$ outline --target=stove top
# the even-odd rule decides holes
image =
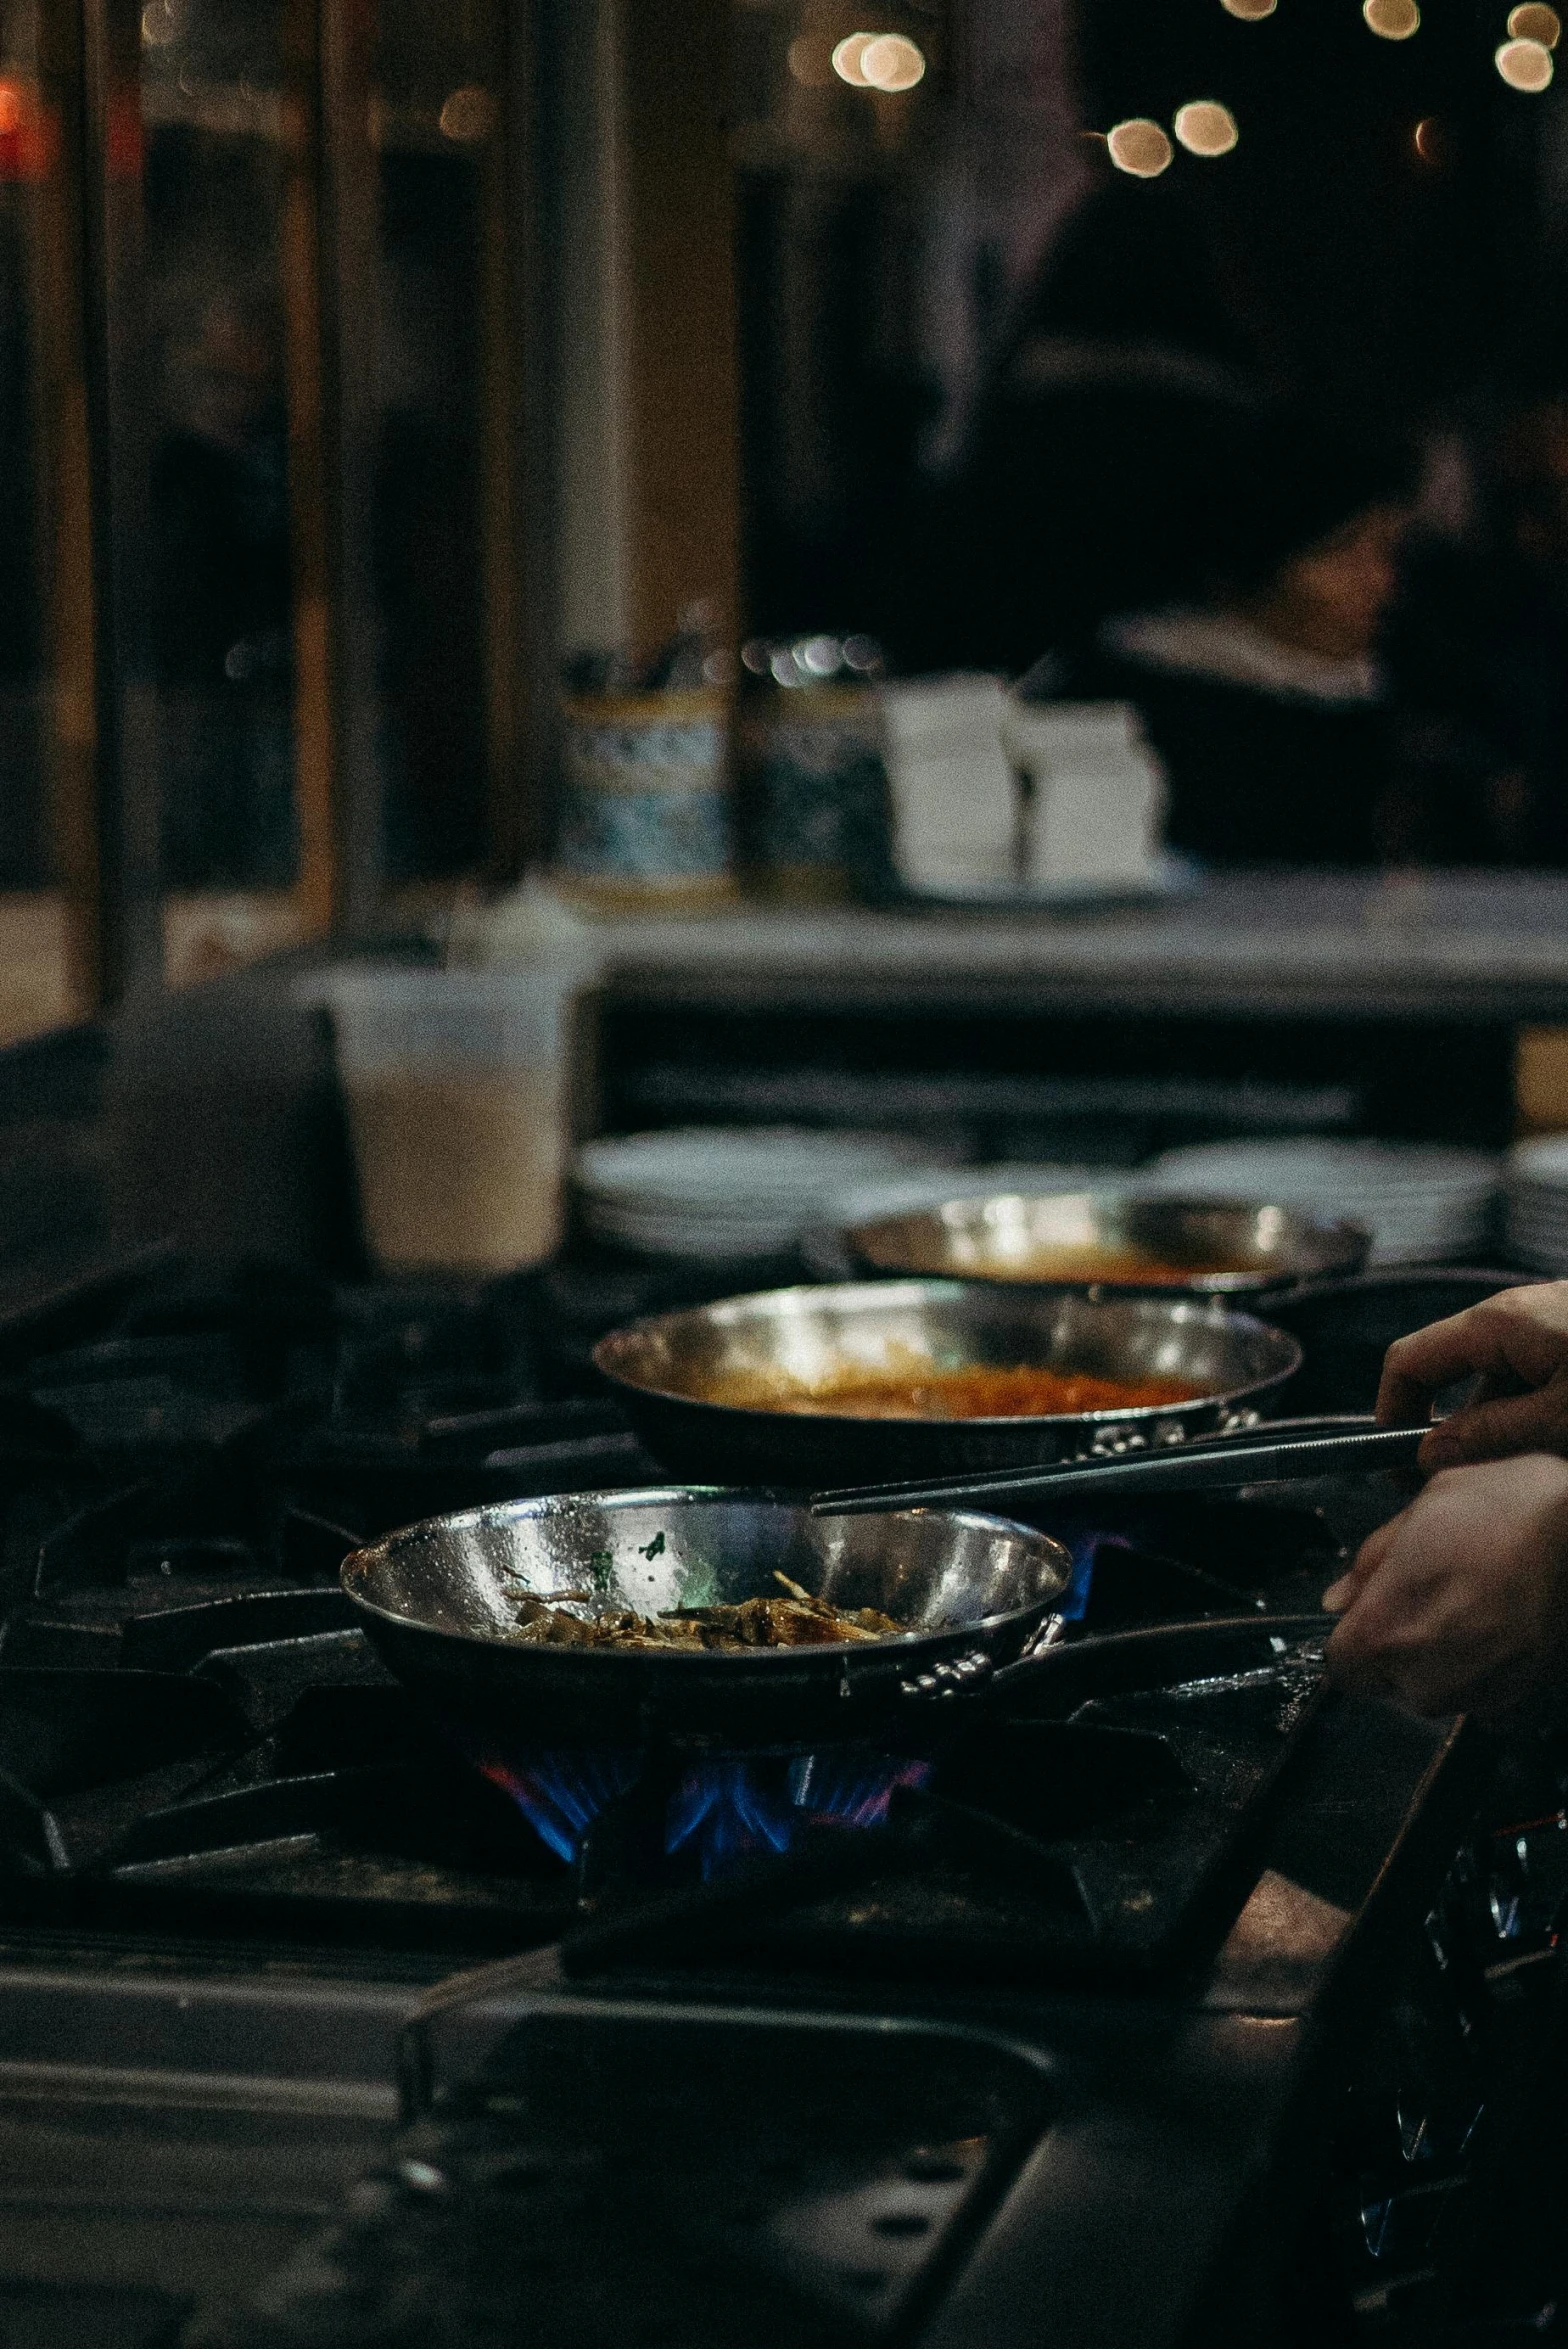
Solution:
[[[589,1370],[598,1331],[629,1313],[694,1293],[619,1267],[563,1268],[476,1291],[342,1289],[260,1268],[202,1277],[167,1259],[125,1267],[0,1324],[0,1981],[30,2021],[0,2047],[0,2124],[9,2082],[88,2102],[101,2070],[120,2083],[174,2073],[203,2111],[259,2097],[304,2128],[312,2044],[335,2125],[363,2150],[387,2130],[398,2026],[405,2129],[320,2240],[259,2295],[212,2305],[184,2337],[203,2344],[462,2340],[794,2343],[1034,2338],[1037,2308],[1058,2331],[1106,2341],[1223,2336],[1275,2301],[1345,2120],[1340,2108],[1424,1966],[1422,1998],[1451,2020],[1457,1982],[1488,1985],[1461,2033],[1471,2050],[1492,2038],[1493,1976],[1515,1984],[1532,2018],[1555,1976],[1560,1793],[1547,1764],[1503,1804],[1508,1835],[1471,1834],[1484,1757],[1465,1735],[1324,1695],[1317,1598],[1351,1538],[1391,1504],[1363,1489],[1281,1490],[1120,1510],[1114,1522],[1052,1526],[1072,1541],[1077,1569],[1064,1642],[891,1749],[757,1754],[462,1747],[387,1675],[352,1624],[337,1565],[348,1547],[412,1519],[487,1498],[661,1480]],[[1413,2209],[1381,2140],[1331,2158],[1397,2212],[1377,2240],[1338,2254],[1343,2301],[1411,2270]],[[1390,2094],[1438,2076],[1459,2112],[1476,2083],[1421,2041]],[[91,2009],[101,2035],[88,2065],[66,2019]],[[347,2031],[364,2069],[350,2083],[334,2053]],[[0,2278],[6,2270],[4,2127],[0,2125]],[[1445,2178],[1465,2165],[1436,2121]],[[1130,2260],[1129,2211],[1149,2214]]]
[[[1,1340],[0,1440],[10,1463],[0,1553],[0,1881],[13,1919],[478,1953],[554,1936],[585,1908],[788,1846],[797,1834],[883,1829],[876,1855],[909,1862],[918,1919],[901,1934],[890,1889],[876,1930],[849,1937],[898,1965],[1003,1957],[1008,1939],[1037,1967],[1045,1934],[1065,1965],[1145,1966],[1175,1949],[1303,1711],[1315,1670],[1298,1625],[1340,1552],[1319,1512],[1187,1501],[1076,1529],[1069,1663],[1036,1693],[1026,1672],[974,1722],[889,1755],[840,1750],[745,1759],[533,1749],[466,1753],[393,1682],[355,1629],[336,1572],[348,1548],[409,1518],[504,1494],[657,1480],[660,1474],[589,1380],[545,1283],[515,1283],[470,1296],[329,1290],[242,1273],[205,1286],[162,1266],[101,1301],[96,1327],[76,1299]],[[1117,1637],[1163,1623],[1190,1628],[1169,1648]]]

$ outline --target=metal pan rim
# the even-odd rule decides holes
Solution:
[[[396,1630],[466,1647],[485,1653],[551,1655],[550,1647],[439,1626],[384,1606],[356,1586],[361,1576],[350,1574],[360,1560],[371,1561],[393,1544],[432,1530],[460,1532],[482,1524],[542,1513],[540,1504],[560,1501],[609,1507],[714,1502],[770,1504],[802,1513],[801,1495],[780,1488],[732,1485],[638,1486],[520,1497],[412,1522],[350,1552],[339,1568],[339,1585],[354,1606]],[[873,1655],[907,1657],[930,1644],[949,1645],[955,1637],[1024,1623],[1048,1613],[1067,1587],[1072,1562],[1063,1544],[1040,1529],[986,1510],[958,1509],[889,1510],[880,1516],[936,1518],[985,1531],[1016,1535],[1059,1552],[1066,1568],[1058,1589],[1025,1605],[938,1630],[911,1629],[870,1641],[813,1643],[809,1648],[761,1647],[740,1652],[716,1650],[562,1650],[563,1661],[596,1657],[596,1668],[615,1667],[632,1675],[649,1665],[720,1668],[741,1664],[772,1670],[803,1657],[869,1660]]]
[[[636,1319],[605,1334],[591,1350],[595,1367],[610,1384],[631,1394],[674,1403],[693,1410],[770,1426],[785,1418],[854,1431],[923,1426],[991,1432],[1032,1428],[1047,1430],[1069,1423],[1099,1428],[1150,1424],[1181,1410],[1240,1403],[1260,1388],[1274,1385],[1300,1368],[1303,1351],[1291,1333],[1251,1313],[1226,1309],[1223,1300],[1168,1289],[1136,1296],[1122,1293],[1097,1299],[1081,1286],[1049,1290],[1042,1284],[978,1283],[944,1276],[910,1277],[829,1284],[797,1284],[787,1288],[760,1290]],[[1093,1310],[1135,1305],[1164,1306],[1173,1320],[1258,1330],[1293,1347],[1297,1359],[1287,1370],[1264,1375],[1241,1386],[1184,1398],[1181,1402],[1048,1414],[943,1418],[922,1415],[862,1417],[844,1413],[785,1412],[762,1405],[728,1403],[631,1378],[603,1359],[606,1349],[684,1317],[709,1315],[750,1306],[765,1299],[805,1297],[861,1299],[895,1308],[903,1291],[909,1304],[971,1299],[977,1289],[1076,1300]]]
[[[939,1222],[953,1211],[1016,1202],[1021,1206],[1046,1201],[1072,1201],[1091,1209],[1120,1210],[1145,1207],[1195,1215],[1278,1213],[1296,1227],[1297,1248],[1285,1252],[1278,1264],[1206,1273],[1196,1269],[1183,1280],[1141,1281],[1134,1275],[1093,1278],[949,1266],[923,1274],[917,1265],[880,1264],[883,1274],[906,1278],[954,1279],[965,1285],[1048,1293],[1104,1294],[1107,1298],[1262,1297],[1309,1279],[1336,1276],[1342,1269],[1333,1252],[1336,1247],[1347,1263],[1370,1248],[1375,1236],[1368,1224],[1351,1215],[1326,1213],[1310,1203],[1243,1195],[1207,1196],[1165,1190],[1136,1182],[1087,1186],[955,1190],[947,1199],[835,1226],[837,1237],[862,1264],[878,1264],[868,1244],[891,1225],[920,1221]],[[1313,1241],[1329,1252],[1314,1258],[1308,1249]]]

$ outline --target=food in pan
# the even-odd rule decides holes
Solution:
[[[851,1365],[836,1377],[805,1388],[737,1381],[712,1398],[727,1404],[801,1414],[872,1418],[959,1419],[1057,1416],[1173,1405],[1196,1399],[1205,1390],[1187,1381],[1166,1377],[1112,1380],[1088,1373],[1029,1366],[973,1366],[944,1372],[928,1362],[875,1371]]]
[[[1252,1263],[1220,1259],[1175,1263],[1133,1245],[1046,1245],[1016,1253],[978,1249],[953,1252],[952,1264],[963,1271],[1006,1280],[1183,1287],[1203,1278],[1250,1273],[1258,1268]],[[937,1269],[946,1269],[946,1259]]]
[[[564,1593],[549,1601],[528,1594],[518,1599],[516,1637],[526,1642],[578,1648],[739,1652],[757,1647],[795,1647],[882,1639],[900,1634],[906,1628],[886,1614],[871,1608],[841,1610],[818,1598],[775,1569],[784,1596],[755,1597],[743,1602],[674,1610],[648,1618],[628,1609],[598,1609],[587,1595]]]

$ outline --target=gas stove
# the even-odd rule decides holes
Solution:
[[[1317,1599],[1345,1547],[1393,1498],[1357,1487],[1164,1504],[1063,1527],[1077,1562],[1064,1643],[897,1745],[751,1754],[582,1748],[466,1749],[389,1678],[355,1630],[335,1576],[346,1549],[399,1523],[487,1498],[660,1481],[585,1362],[600,1327],[676,1296],[614,1266],[571,1267],[477,1291],[336,1289],[262,1268],[208,1276],[157,1258],[112,1270],[0,1326],[0,2314],[26,2309],[26,2339],[113,2343],[776,2342],[1103,2340],[1432,2338],[1431,2325],[1537,2320],[1557,2287],[1528,2242],[1499,2301],[1482,2214],[1505,2209],[1514,2232],[1557,2151],[1529,2096],[1552,2038],[1568,1839],[1554,1754],[1492,1756],[1470,1735],[1324,1694]]]

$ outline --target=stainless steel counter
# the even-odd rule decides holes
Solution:
[[[606,951],[610,993],[647,1002],[896,1009],[938,1004],[1230,1016],[1568,1021],[1568,875],[1502,872],[1213,875],[1181,895],[1098,910],[1048,911],[778,907],[748,903],[704,915],[622,917],[595,924]]]

